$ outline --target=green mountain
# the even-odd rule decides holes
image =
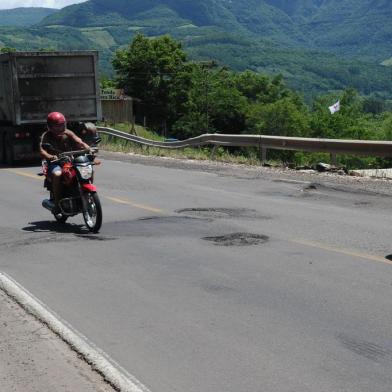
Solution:
[[[359,56],[380,62],[391,56],[390,44],[392,37],[392,2],[388,0],[216,0],[113,0],[109,2],[105,0],[91,0],[84,3],[67,7],[57,13],[46,18],[40,25],[61,25],[77,27],[87,27],[127,25],[136,26],[135,22],[144,22],[142,26],[163,26],[165,22],[173,22],[175,27],[188,22],[198,27],[214,26],[229,32],[247,34],[282,45],[327,50],[346,56]]]
[[[20,26],[25,27],[34,25],[40,22],[46,17],[58,11],[57,9],[45,8],[22,7],[13,9],[0,10],[0,26]]]
[[[98,49],[101,53],[101,68],[106,75],[111,73],[110,59],[116,49],[128,44],[134,35],[139,32],[149,36],[169,34],[182,41],[191,59],[197,60],[214,59],[237,70],[249,69],[271,74],[282,73],[290,85],[308,96],[352,86],[365,94],[375,93],[388,98],[392,97],[391,81],[392,74],[391,59],[392,26],[389,22],[392,16],[392,2],[387,0],[181,0],[92,0],[67,7],[49,15],[36,25],[28,29],[0,28],[0,45],[26,49],[48,48],[53,49]]]

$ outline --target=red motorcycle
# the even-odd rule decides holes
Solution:
[[[51,180],[48,174],[48,163],[44,160],[43,167],[43,173],[45,177],[44,187],[50,192],[50,199],[43,200],[42,206],[50,211],[58,222],[65,223],[69,217],[82,213],[86,226],[90,232],[96,233],[100,230],[102,223],[102,209],[96,186],[93,184],[95,159],[95,154],[98,150],[93,147],[92,149],[66,152],[56,154],[59,158],[51,163],[59,164],[62,168],[62,175],[61,179],[62,185],[62,196],[59,204],[60,212],[55,209],[54,197]],[[48,151],[56,152],[50,144],[42,146]]]

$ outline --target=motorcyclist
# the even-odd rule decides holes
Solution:
[[[42,158],[48,161],[48,171],[47,175],[52,183],[52,187],[54,198],[55,208],[55,212],[60,212],[59,204],[62,192],[61,182],[62,168],[57,162],[52,162],[58,159],[57,153],[72,151],[79,149],[90,149],[89,145],[85,143],[73,132],[67,128],[66,119],[62,113],[56,112],[52,112],[47,117],[47,131],[42,135],[40,145],[40,153]]]

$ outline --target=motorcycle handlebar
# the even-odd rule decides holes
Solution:
[[[80,155],[90,153],[95,153],[99,150],[95,148],[89,148],[91,149],[86,149],[73,151],[65,152],[61,153],[58,155],[60,158],[73,156],[76,155]]]
[[[93,154],[98,152],[98,149],[96,148],[89,148],[91,149],[86,149],[73,151],[65,152],[58,154],[59,159],[53,160],[52,159],[51,163],[60,163],[65,160],[67,160],[64,158],[69,158],[72,156],[86,154],[91,153]]]

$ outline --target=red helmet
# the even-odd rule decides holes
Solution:
[[[53,112],[48,115],[47,120],[48,129],[53,132],[57,134],[63,133],[66,128],[66,121],[65,116],[61,113],[57,112]]]

